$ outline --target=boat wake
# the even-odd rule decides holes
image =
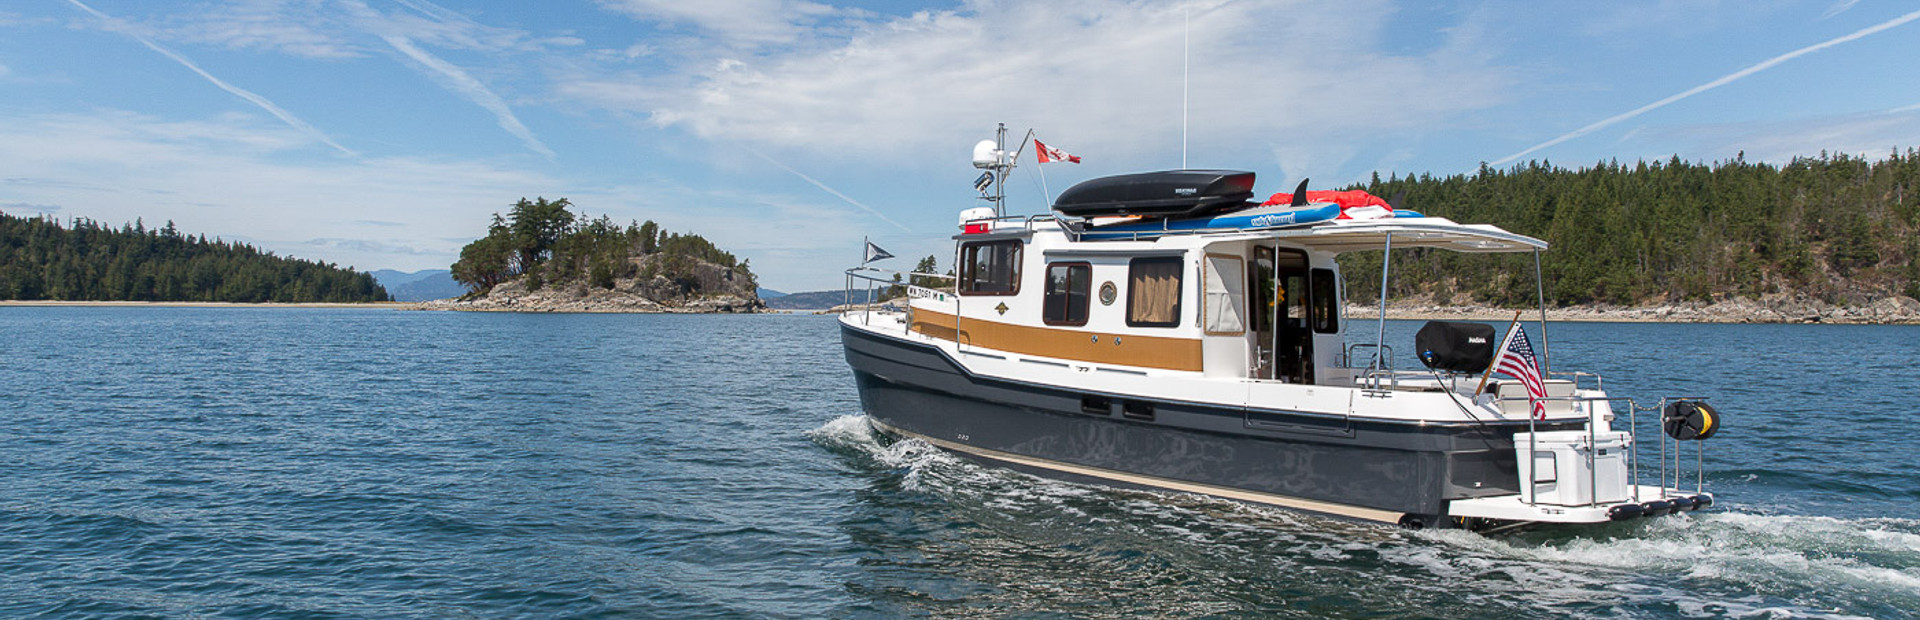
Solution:
[[[1384,601],[1411,614],[1451,616],[1499,612],[1562,615],[1692,615],[1748,617],[1902,617],[1920,608],[1920,519],[1847,519],[1713,511],[1585,528],[1542,528],[1511,535],[1488,536],[1457,530],[1410,531],[1192,495],[1112,489],[1045,479],[969,461],[916,440],[892,441],[873,430],[862,415],[843,416],[807,433],[812,440],[874,476],[875,484],[918,498],[897,506],[959,529],[978,527],[940,550],[961,556],[948,563],[998,572],[972,578],[994,582],[1075,581],[1092,565],[1115,577],[1167,577],[1218,583],[1230,600],[1209,599],[1206,588],[1145,588],[1125,578],[1077,586],[1144,605],[1130,611],[1187,609],[1279,611],[1273,606],[1306,599],[1342,608],[1350,597],[1378,610]],[[1048,607],[1047,600],[1003,600],[1005,604]]]
[[[1562,588],[1544,588],[1541,592],[1589,592],[1603,589],[1640,604],[1667,604],[1680,613],[1745,616],[1851,617],[1865,609],[1870,617],[1904,616],[1920,608],[1920,520],[1879,518],[1847,519],[1819,516],[1764,515],[1735,512],[1710,512],[1644,521],[1579,537],[1549,530],[1510,537],[1486,537],[1458,531],[1423,532],[1419,536],[1457,552],[1440,571],[1497,564],[1520,568],[1515,581],[1558,583]]]

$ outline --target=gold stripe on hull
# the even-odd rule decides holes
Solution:
[[[885,433],[922,440],[943,449],[1030,467],[1125,483],[1139,486],[1206,495],[1248,502],[1385,523],[1398,523],[1402,513],[1191,482],[1078,465],[1020,455],[947,441],[899,429],[869,416],[869,423]]]
[[[1203,354],[1201,340],[1194,339],[1102,333],[1082,330],[1018,325],[968,318],[957,329],[954,315],[916,308],[912,312],[911,330],[931,337],[989,349],[1027,355],[1111,365],[1198,372],[1203,370]]]

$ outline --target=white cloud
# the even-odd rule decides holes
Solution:
[[[152,226],[171,220],[183,230],[252,243],[277,253],[370,269],[446,269],[464,244],[483,235],[491,214],[506,211],[518,197],[567,197],[587,216],[611,215],[617,222],[652,219],[672,231],[697,233],[753,262],[764,282],[815,284],[835,277],[819,258],[856,250],[868,217],[823,195],[789,196],[759,188],[690,186],[666,176],[642,178],[610,186],[554,177],[489,161],[408,158],[298,159],[304,136],[256,115],[232,114],[196,121],[167,121],[134,112],[103,111],[0,118],[0,210],[52,212],[117,224],[143,219]]]
[[[563,185],[553,178],[483,162],[400,158],[336,159],[295,163],[286,161],[305,142],[299,134],[242,114],[195,121],[165,121],[129,112],[100,112],[0,117],[0,170],[9,171],[0,182],[0,197],[24,203],[61,205],[63,213],[117,224],[143,218],[151,224],[173,219],[182,230],[251,241],[276,252],[362,267],[445,268],[461,244],[442,240],[450,233],[484,234],[488,213],[501,210],[522,194]],[[351,239],[419,250],[397,253],[370,246],[309,246],[305,241],[319,237]],[[402,226],[368,224],[364,221],[392,222]]]
[[[926,12],[871,25],[844,42],[801,41],[780,52],[709,56],[676,76],[632,73],[562,79],[560,92],[571,99],[647,115],[656,125],[681,127],[701,137],[825,156],[918,156],[962,151],[998,123],[1041,129],[1042,136],[1094,159],[1138,161],[1148,154],[1177,165],[1181,107],[1183,9],[1179,4],[1086,0],[1069,4],[974,2],[957,11]],[[1192,11],[1191,110],[1194,149],[1220,159],[1222,149],[1324,154],[1303,145],[1419,130],[1457,113],[1498,103],[1512,78],[1468,45],[1446,45],[1422,57],[1380,53],[1379,13],[1390,8],[1379,2],[1328,4],[1197,3]],[[1477,36],[1477,29],[1464,26],[1449,34],[1456,39]],[[1318,167],[1320,161],[1294,161],[1288,167]],[[1342,33],[1332,45],[1325,32]]]
[[[1638,149],[1644,159],[1658,159],[1677,153],[1684,159],[1701,161],[1730,159],[1743,151],[1747,160],[1784,164],[1796,157],[1810,156],[1820,152],[1845,153],[1879,159],[1895,149],[1920,148],[1920,106],[1906,106],[1882,111],[1779,121],[1661,127],[1656,131],[1642,131],[1621,142],[1623,149]]]

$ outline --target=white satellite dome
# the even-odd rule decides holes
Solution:
[[[983,140],[976,144],[973,150],[973,165],[977,168],[991,168],[999,164],[1003,152],[997,149],[997,143],[993,140]]]

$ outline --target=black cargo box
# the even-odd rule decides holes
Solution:
[[[1415,340],[1416,354],[1423,364],[1431,369],[1471,373],[1479,373],[1485,371],[1492,361],[1498,343],[1495,338],[1495,328],[1484,324],[1457,322],[1430,321],[1417,332]]]
[[[1190,217],[1242,207],[1253,197],[1254,172],[1215,170],[1174,170],[1103,177],[1082,182],[1062,192],[1052,208],[1067,216],[1086,217],[1125,215],[1172,216]]]

